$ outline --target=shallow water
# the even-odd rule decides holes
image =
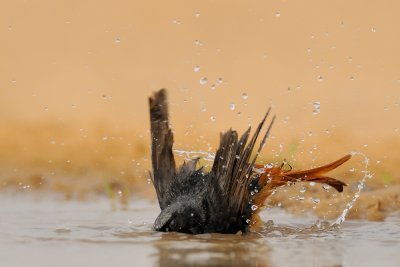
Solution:
[[[0,197],[0,257],[2,266],[378,266],[400,266],[400,215],[393,215],[383,222],[347,221],[338,228],[327,227],[328,223],[315,224],[316,220],[313,216],[295,217],[286,213],[280,209],[263,210],[262,216],[267,223],[263,229],[256,233],[241,235],[204,234],[195,236],[175,233],[159,233],[151,230],[151,226],[159,211],[157,204],[138,199],[132,200],[128,211],[111,211],[110,202],[106,199],[96,199],[84,202],[72,201],[64,201],[50,195],[42,196],[21,194],[15,195],[3,193]]]

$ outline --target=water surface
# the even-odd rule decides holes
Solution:
[[[339,227],[330,228],[326,222],[316,223],[317,219],[310,215],[301,217],[292,216],[279,209],[271,209],[263,211],[262,216],[266,222],[265,227],[258,232],[242,235],[205,234],[196,236],[176,233],[160,233],[152,231],[151,226],[159,211],[157,204],[140,199],[132,200],[127,211],[112,211],[110,203],[107,199],[97,198],[83,202],[62,200],[57,197],[49,195],[44,196],[20,194],[14,195],[3,193],[0,197],[1,204],[0,213],[0,255],[2,266],[155,266],[379,266],[400,266],[400,215],[392,215],[383,222],[353,221],[346,221]]]

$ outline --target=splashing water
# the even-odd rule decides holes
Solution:
[[[362,171],[360,171],[364,174],[362,178],[359,182],[356,193],[354,195],[351,201],[347,203],[345,207],[340,216],[336,219],[334,223],[331,224],[331,228],[332,227],[338,226],[344,222],[348,213],[354,205],[357,200],[360,196],[361,192],[365,186],[367,179],[371,179],[373,176],[368,169],[369,163],[369,158],[363,153],[358,151],[355,151],[351,152],[351,156],[359,155],[363,157],[364,162],[364,167]]]
[[[189,151],[181,149],[174,149],[173,151],[179,156],[184,157],[185,160],[192,160],[200,157],[205,160],[208,161],[213,162],[215,158],[215,154],[211,152],[201,151]]]
[[[352,208],[361,194],[361,192],[364,188],[366,184],[367,180],[371,179],[374,175],[368,170],[369,162],[369,158],[363,153],[359,151],[354,151],[350,153],[353,157],[357,155],[361,156],[363,159],[363,164],[364,166],[361,172],[363,175],[362,179],[358,182],[357,190],[354,195],[350,202],[348,202],[342,212],[332,224],[327,221],[320,221],[318,220],[309,227],[302,228],[278,227],[272,227],[272,230],[267,228],[271,228],[267,222],[266,227],[266,232],[276,231],[280,232],[284,235],[293,234],[313,234],[317,233],[321,231],[329,231],[333,230],[338,229],[345,220],[348,213]],[[317,204],[320,200],[317,198],[312,198],[312,201]],[[303,187],[300,192],[305,193],[305,188]]]
[[[369,158],[363,153],[359,151],[354,151],[350,153],[353,157],[357,155],[361,156],[363,159],[364,166],[362,171],[363,175],[362,179],[358,182],[357,190],[350,202],[347,203],[344,209],[339,217],[328,227],[325,224],[323,228],[329,229],[331,228],[335,228],[341,225],[345,220],[348,213],[352,208],[361,194],[361,192],[364,188],[368,179],[371,179],[373,176],[368,169],[369,163]],[[179,149],[175,149],[174,151],[177,155],[185,158],[185,160],[191,160],[200,157],[207,161],[213,162],[215,158],[215,153],[203,151],[190,151]],[[316,199],[316,202],[313,198],[313,202],[318,203],[320,199]],[[305,192],[305,187],[304,190],[301,190],[301,194]],[[315,225],[319,227],[317,222]]]

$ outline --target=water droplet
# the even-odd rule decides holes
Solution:
[[[248,98],[248,97],[247,93],[242,93],[242,96],[243,100],[247,100]]]
[[[239,110],[237,113],[237,116],[241,116],[241,112]]]
[[[305,193],[306,191],[306,186],[305,188],[304,186],[300,188],[299,192],[301,193]]]
[[[269,163],[265,165],[266,168],[270,168],[269,169],[274,167],[274,164],[273,163]]]
[[[313,109],[314,107],[313,111],[313,115],[316,115],[320,113],[320,105],[321,105],[319,101],[315,101],[314,103],[313,101]]]
[[[309,131],[308,135],[311,136],[313,135],[313,132],[311,131]]]
[[[314,185],[315,187],[315,182],[310,182],[309,185],[313,187]]]
[[[330,186],[326,184],[322,185],[322,188],[326,191],[328,192],[330,188]]]
[[[207,84],[208,80],[206,77],[202,77],[200,80],[200,85],[204,85]]]
[[[210,119],[213,123],[214,122],[216,121],[216,117],[215,116],[211,116]]]
[[[196,65],[193,70],[195,71],[193,72],[199,72],[200,70],[200,66]]]
[[[353,58],[352,57],[348,57],[348,61],[351,62],[353,61]]]
[[[222,78],[218,78],[216,83],[219,85],[221,85],[223,83],[223,79]]]
[[[360,191],[364,188],[364,183],[360,182],[359,183],[357,187]]]
[[[195,45],[198,46],[202,46],[203,44],[200,40],[196,39],[194,42]]]
[[[105,136],[101,139],[106,140],[108,140],[108,138],[109,137]]]
[[[258,206],[256,205],[252,205],[251,207],[252,211],[254,211],[258,209]]]
[[[371,27],[371,31],[374,33],[377,32],[377,29],[373,27],[372,29]]]
[[[324,80],[323,76],[319,76],[318,79],[319,82],[323,82]]]
[[[211,85],[211,90],[214,91],[216,89],[216,85],[214,84]]]
[[[236,106],[234,102],[231,102],[229,105],[229,109],[232,111],[234,111]]]
[[[276,17],[280,17],[281,15],[281,14],[278,10],[275,14]]]
[[[307,52],[310,53],[311,52],[311,48],[307,48]]]
[[[15,84],[16,82],[16,80],[14,79],[10,81],[12,82],[11,83]]]
[[[196,11],[195,14],[196,17],[199,17],[201,15],[199,11]]]
[[[180,20],[176,19],[173,19],[172,22],[173,24],[180,25],[181,24]]]
[[[190,216],[193,217],[194,215],[194,213],[190,213]]]
[[[320,199],[316,197],[314,197],[313,199],[312,197],[312,202],[316,203],[317,205],[320,201]]]
[[[121,41],[121,39],[119,38],[115,38],[114,41],[116,43],[120,43]]]
[[[297,200],[303,201],[305,198],[304,196],[299,196],[298,195]]]
[[[49,110],[48,107],[44,107],[44,110],[47,111]]]
[[[350,79],[352,81],[356,80],[355,79],[355,77],[354,76],[350,76],[349,80]]]
[[[355,167],[354,169],[353,167],[349,169],[349,172],[355,172]]]
[[[283,123],[287,124],[289,120],[289,118],[290,117],[286,116],[283,121]]]

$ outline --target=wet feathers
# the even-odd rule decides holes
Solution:
[[[220,135],[220,143],[210,172],[205,172],[201,167],[197,168],[198,159],[186,162],[177,169],[173,153],[173,134],[169,124],[167,95],[165,89],[161,89],[149,98],[150,118],[151,128],[152,178],[161,211],[154,224],[154,229],[158,231],[172,231],[196,234],[216,232],[221,233],[235,233],[239,231],[246,232],[250,227],[259,224],[258,213],[267,197],[272,193],[275,188],[300,181],[322,183],[328,184],[341,193],[346,184],[336,179],[326,176],[326,173],[334,169],[350,159],[350,154],[330,164],[310,170],[300,171],[285,170],[281,167],[264,168],[264,165],[257,165],[256,160],[269,135],[275,116],[270,120],[266,131],[255,154],[253,153],[258,138],[264,125],[269,118],[270,108],[251,137],[251,127],[239,137],[238,133],[231,129]]]

